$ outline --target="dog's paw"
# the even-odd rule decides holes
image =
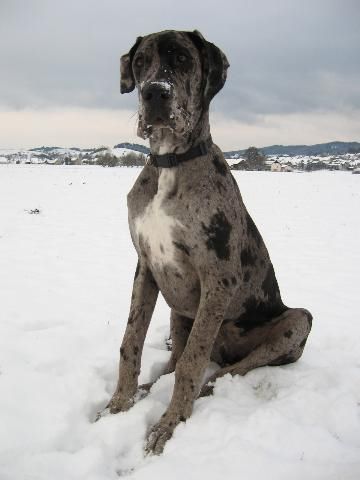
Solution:
[[[169,415],[164,414],[160,421],[152,427],[147,437],[147,440],[145,448],[145,452],[148,454],[160,455],[163,451],[166,443],[172,436],[175,428],[181,421],[185,421],[185,417],[176,417]]]
[[[214,384],[212,383],[207,383],[202,387],[198,397],[199,398],[213,395],[214,388]]]
[[[174,429],[174,427],[159,422],[151,429],[150,433],[147,438],[145,449],[146,454],[150,454],[159,455],[163,452],[164,447],[166,443],[172,436]]]
[[[116,393],[112,396],[112,397],[105,410],[107,410],[112,414],[116,414],[116,413],[128,411],[134,404],[135,400],[134,396],[133,396],[129,398],[128,397],[124,398],[124,397]]]
[[[155,382],[151,382],[143,384],[142,384],[138,387],[138,391],[137,394],[140,398],[141,399],[148,395],[154,383]]]

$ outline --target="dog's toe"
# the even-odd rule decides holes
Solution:
[[[199,395],[199,398],[213,395],[214,389],[214,385],[212,384],[205,384],[202,388]]]
[[[147,442],[145,448],[145,452],[148,454],[160,455],[163,451],[166,443],[172,436],[173,432],[173,428],[163,424],[159,423],[152,428],[150,434],[148,435]]]

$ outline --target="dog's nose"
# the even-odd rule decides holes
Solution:
[[[171,86],[168,82],[164,81],[154,81],[146,84],[142,89],[142,96],[145,102],[152,103],[164,102],[171,98],[172,90]]]

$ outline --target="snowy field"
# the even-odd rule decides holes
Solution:
[[[148,397],[138,402],[129,412],[105,417],[94,424],[95,413],[106,404],[115,387],[120,343],[126,323],[136,258],[127,227],[126,195],[140,169],[58,166],[0,165],[0,480],[110,480],[120,478],[151,479],[334,480],[359,480],[360,473],[360,176],[337,172],[307,173],[234,172],[245,202],[265,239],[273,261],[284,300],[288,305],[308,308],[314,316],[313,329],[300,362],[288,366],[260,368],[244,377],[225,377],[217,382],[214,396],[196,401],[192,418],[179,426],[160,457],[144,457],[142,449],[147,428],[156,422],[167,406],[172,392],[173,375],[165,376],[157,383]],[[145,382],[154,377],[170,356],[163,343],[169,331],[168,307],[161,301],[157,306],[146,342],[140,381]]]

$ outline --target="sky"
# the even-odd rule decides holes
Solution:
[[[138,0],[134,2],[118,0],[64,0],[60,2],[41,0],[0,0],[0,148],[27,148],[43,145],[84,147],[114,144],[125,141],[144,143],[136,135],[137,93],[121,95],[119,89],[119,58],[131,48],[137,36],[167,29],[186,30],[200,29],[205,38],[222,48],[229,61],[228,79],[223,89],[212,102],[210,120],[213,139],[223,150],[278,144],[312,144],[336,140],[360,141],[360,2],[356,0],[242,0],[202,1]]]

